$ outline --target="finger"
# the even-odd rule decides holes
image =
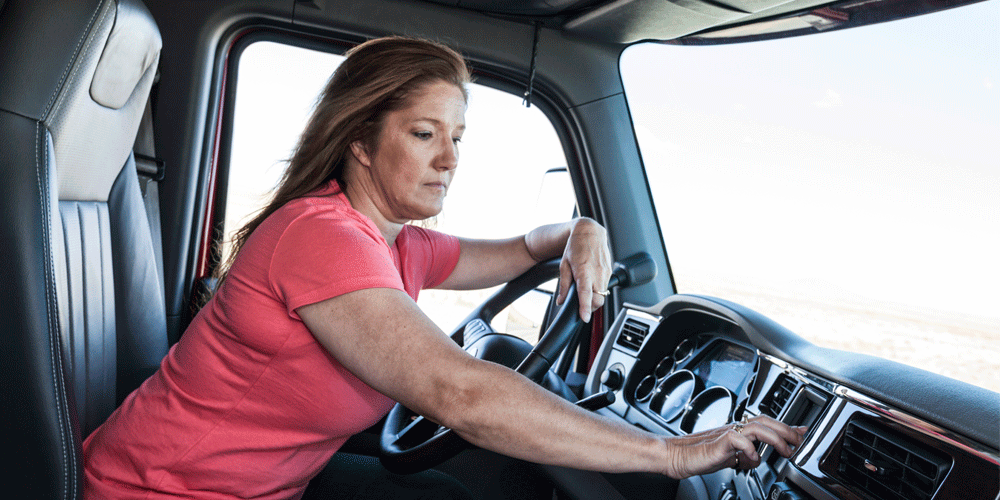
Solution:
[[[760,465],[760,458],[752,459],[741,450],[737,450],[732,454],[734,455],[732,468],[736,470],[746,470],[753,469]]]
[[[739,470],[746,464],[740,460],[742,453],[738,451],[733,453],[733,457],[730,459],[731,465],[727,465],[727,467]]]
[[[742,466],[745,460],[747,464],[754,463],[758,463],[759,459],[756,449],[748,432],[749,424],[740,432],[736,431],[735,427],[731,427],[729,433],[731,446],[735,449],[735,451],[741,453],[740,461]]]
[[[763,425],[772,430],[782,439],[792,447],[796,447],[801,444],[808,429],[805,427],[791,427],[783,423],[769,417],[761,416],[750,420]]]
[[[581,278],[576,282],[579,301],[579,315],[584,322],[589,322],[591,317],[592,311],[591,307],[594,295],[596,295],[592,288],[592,284],[588,278]]]
[[[592,311],[596,311],[604,305],[606,301],[606,297],[598,291],[593,294],[591,303],[592,307]]]
[[[558,305],[562,305],[566,298],[571,283],[573,278],[571,270],[567,259],[564,258],[560,264],[559,290],[556,301]]]
[[[612,263],[611,258],[610,251],[606,244],[602,246],[601,256],[600,260],[601,264],[602,283],[607,284],[610,279],[612,272]]]
[[[780,435],[777,430],[767,425],[753,421],[744,427],[743,434],[751,439],[765,443],[773,446],[776,451],[782,456],[788,458],[793,452],[793,448],[789,441]],[[794,442],[798,442],[798,437],[797,433],[792,433],[797,437]],[[789,431],[791,429],[786,426]]]

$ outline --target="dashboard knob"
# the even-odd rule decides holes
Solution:
[[[618,363],[605,370],[601,377],[601,384],[614,391],[620,389],[624,381],[624,368],[621,364]]]

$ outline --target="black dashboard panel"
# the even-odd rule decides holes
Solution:
[[[817,347],[760,314],[733,303],[710,297],[675,295],[650,308],[627,306],[618,316],[600,350],[585,387],[586,394],[612,389],[618,400],[603,412],[645,429],[666,435],[683,435],[730,423],[746,416],[767,415],[790,424],[810,427],[804,442],[789,460],[761,446],[762,464],[750,471],[727,470],[682,482],[679,498],[718,499],[727,498],[758,499],[783,498],[873,500],[998,499],[1000,488],[1000,394],[892,362],[857,354]]]

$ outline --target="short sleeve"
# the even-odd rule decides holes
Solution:
[[[404,268],[419,267],[422,272],[421,288],[432,288],[440,284],[448,278],[456,266],[461,252],[460,242],[456,237],[421,227],[408,225],[405,229],[407,233],[407,257],[404,261]]]
[[[389,248],[375,228],[339,211],[321,211],[301,215],[289,224],[280,237],[270,263],[269,280],[277,296],[283,300],[290,316],[298,318],[295,309],[357,290],[372,288],[390,288],[404,290],[403,284]]]

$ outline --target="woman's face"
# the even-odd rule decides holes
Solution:
[[[458,162],[458,144],[465,129],[466,102],[461,89],[449,83],[440,81],[423,86],[411,97],[409,107],[385,114],[377,145],[365,149],[357,143],[352,145],[352,150],[371,184],[367,190],[379,212],[389,221],[397,223],[423,219],[437,215],[442,210],[444,198],[453,178]]]

